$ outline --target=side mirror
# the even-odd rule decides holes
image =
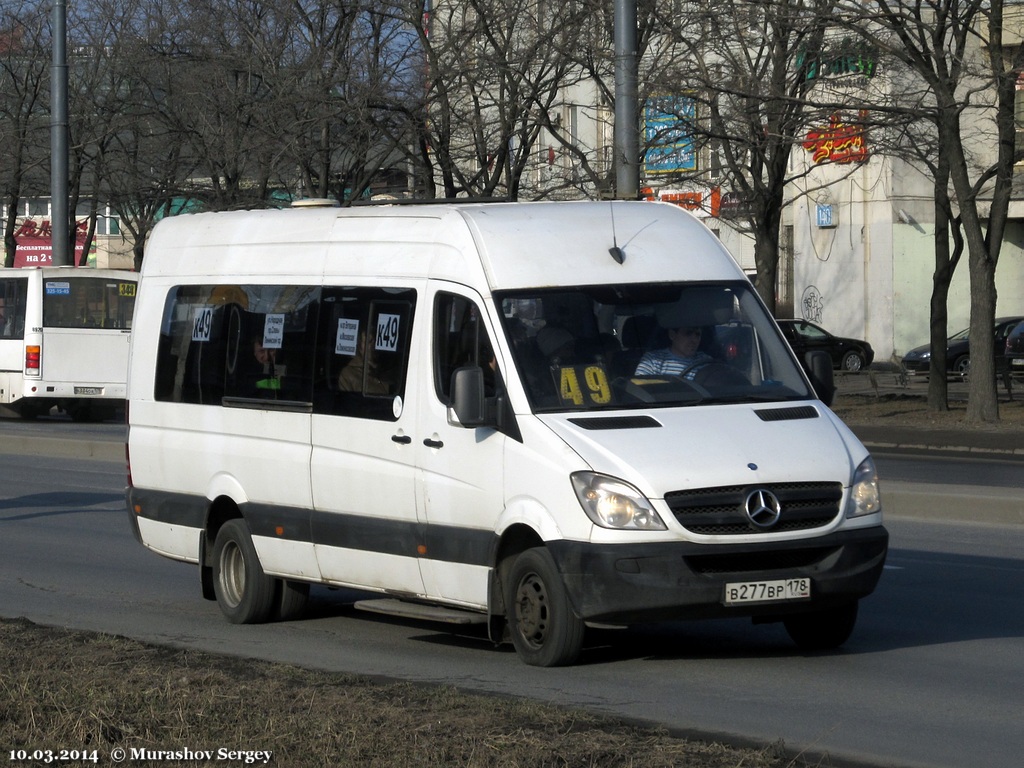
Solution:
[[[486,412],[485,392],[483,372],[479,366],[464,366],[455,370],[452,375],[450,388],[451,400],[449,411],[456,418],[449,421],[468,428],[472,427],[485,426]]]
[[[805,368],[808,374],[813,388],[819,399],[827,406],[831,406],[835,396],[834,374],[830,356],[824,350],[808,351],[805,356]]]

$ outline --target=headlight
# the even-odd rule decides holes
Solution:
[[[615,478],[590,472],[576,472],[570,476],[577,496],[585,512],[594,523],[604,528],[638,530],[666,530],[666,526],[645,496],[632,486]]]
[[[868,457],[862,462],[854,473],[849,500],[846,511],[846,517],[850,518],[881,512],[881,505],[876,468],[872,459]]]

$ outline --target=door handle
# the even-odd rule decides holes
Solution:
[[[433,448],[442,448],[444,444],[442,440],[436,440],[428,438],[423,440],[423,444],[428,447]]]
[[[412,441],[411,437],[407,435],[394,435],[390,438],[393,442],[404,445],[410,444]]]

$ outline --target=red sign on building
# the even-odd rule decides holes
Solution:
[[[804,149],[812,154],[812,161],[818,164],[828,162],[845,164],[855,162],[864,162],[868,160],[869,154],[866,144],[866,132],[863,124],[843,123],[840,115],[836,113],[831,116],[828,127],[809,131],[803,145]],[[863,111],[860,116],[866,116]]]
[[[14,267],[48,266],[52,264],[52,230],[50,220],[37,221],[27,218],[16,231],[14,236],[17,243],[14,263]],[[74,264],[80,264],[88,225],[87,221],[79,221],[76,225],[74,255]]]

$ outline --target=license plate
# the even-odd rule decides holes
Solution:
[[[1024,358],[1014,358],[1011,363],[1015,366],[1024,366]]]
[[[752,582],[727,583],[725,587],[724,604],[729,605],[739,604],[799,600],[805,600],[810,598],[810,578],[797,578],[792,579]]]
[[[79,395],[92,395],[97,396],[103,394],[103,388],[99,387],[82,387],[76,386],[74,389],[74,394]]]

